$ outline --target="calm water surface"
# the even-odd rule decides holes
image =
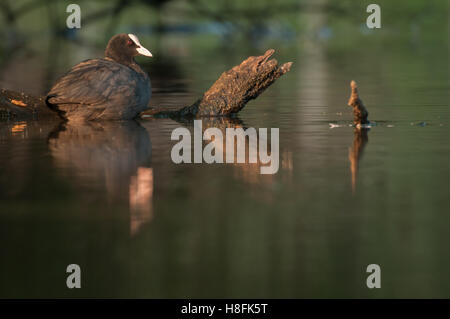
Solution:
[[[447,48],[429,50],[406,47],[354,57],[353,52],[338,52],[298,50],[278,53],[279,61],[295,61],[292,71],[244,109],[236,122],[205,120],[203,124],[223,129],[228,126],[280,128],[280,170],[273,176],[259,175],[259,164],[173,164],[170,157],[172,130],[178,127],[194,128],[192,123],[180,123],[167,119],[150,119],[137,122],[93,123],[77,126],[55,122],[0,122],[0,297],[183,297],[252,297],[256,298],[301,297],[450,297],[449,213],[450,147],[450,124],[448,62]],[[204,70],[205,59],[189,54],[145,65],[152,78],[154,97],[150,105],[175,107],[193,102],[224,70],[239,62],[247,55],[261,52],[249,49],[236,55],[212,53],[209,58],[218,61],[210,70]],[[359,132],[350,127],[352,116],[350,108],[346,106],[351,78],[358,81],[362,98],[377,125],[366,131]],[[366,266],[373,263],[382,266],[382,289],[374,291],[366,288]],[[82,271],[82,290],[66,289],[66,266],[72,263],[80,264]],[[182,71],[168,74],[160,70],[178,65],[182,65]]]

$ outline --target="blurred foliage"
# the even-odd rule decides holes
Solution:
[[[97,1],[77,0],[82,9],[82,31],[91,29],[91,25],[96,25],[94,35],[110,35],[98,31],[102,29],[108,33],[114,33],[124,25],[150,28],[152,32],[171,31],[189,31],[196,25],[209,22],[214,22],[219,24],[205,26],[202,31],[223,33],[241,31],[246,37],[257,31],[268,33],[278,30],[300,33],[304,31],[304,19],[319,12],[327,15],[326,23],[333,27],[353,26],[363,24],[368,14],[365,9],[373,0],[262,0],[258,1],[244,0],[220,0],[216,1],[200,0],[135,0]],[[65,20],[68,15],[65,9],[69,1],[29,0],[2,0],[0,4],[0,23],[4,32],[11,28],[24,33],[36,34],[37,32],[50,31],[57,33],[68,33],[65,29]],[[383,30],[399,30],[410,29],[412,25],[435,30],[448,25],[448,1],[436,0],[401,0],[395,1],[379,0],[375,2],[382,7]]]
[[[46,81],[50,83],[54,76],[80,60],[102,55],[107,40],[114,34],[121,32],[137,33],[143,43],[147,43],[156,56],[151,62],[141,61],[153,70],[161,70],[161,77],[170,69],[177,75],[180,71],[173,64],[178,64],[185,72],[190,71],[193,79],[201,75],[190,69],[189,63],[180,63],[181,59],[194,56],[202,60],[215,58],[215,63],[211,63],[209,72],[217,76],[222,71],[249,55],[263,52],[269,47],[277,48],[279,59],[291,59],[309,45],[324,47],[330,56],[351,63],[357,55],[362,62],[364,56],[380,57],[387,48],[399,54],[390,54],[393,68],[426,68],[429,63],[442,63],[442,59],[448,52],[449,28],[449,1],[439,0],[266,0],[255,1],[247,0],[116,0],[112,1],[96,0],[76,0],[81,8],[81,30],[66,29],[67,5],[75,1],[23,0],[1,0],[0,5],[0,71],[4,71],[4,67],[11,64],[10,60],[16,58],[20,64],[24,63],[23,57],[40,56],[39,64],[49,69]],[[382,8],[382,29],[370,31],[365,25],[368,15],[366,11],[367,5],[374,2]],[[407,51],[412,54],[428,51],[438,58],[428,58],[423,63],[408,65],[403,57]],[[210,85],[210,78],[203,87]]]

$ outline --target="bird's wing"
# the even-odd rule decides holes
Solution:
[[[116,81],[123,82],[123,80],[119,75],[121,70],[124,66],[105,60],[101,59],[99,60],[87,60],[75,66],[58,80],[47,95],[47,100],[51,105],[68,104],[73,104],[93,106],[103,106],[108,100],[117,84],[124,84]]]

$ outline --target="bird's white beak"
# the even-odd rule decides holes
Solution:
[[[151,57],[153,57],[152,56],[151,52],[144,47],[140,44],[139,40],[136,35],[132,34],[128,34],[128,35],[137,46],[138,46],[136,50],[139,54],[144,56]]]
[[[151,57],[152,57],[152,55],[150,51],[145,48],[141,46],[136,49],[139,54],[144,56]]]

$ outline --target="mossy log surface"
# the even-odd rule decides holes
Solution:
[[[249,57],[240,64],[223,73],[215,83],[204,93],[202,97],[193,104],[176,110],[165,110],[161,108],[150,109],[141,113],[148,116],[177,118],[188,117],[203,117],[232,116],[244,108],[247,102],[258,97],[261,93],[281,76],[288,72],[293,62],[286,63],[280,66],[276,60],[269,58],[274,54],[274,50],[270,48],[264,55]],[[44,97],[36,97],[23,93],[2,89],[0,91],[0,118],[16,120],[46,118],[58,118],[58,115],[52,111],[46,106]]]

